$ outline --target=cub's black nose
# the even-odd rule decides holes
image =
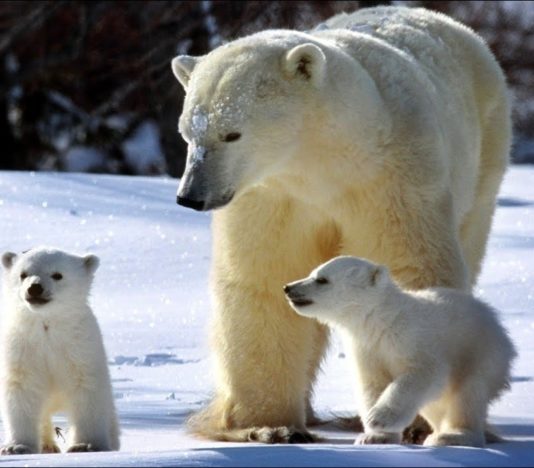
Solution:
[[[41,285],[37,283],[33,283],[28,289],[28,294],[32,297],[39,297],[43,293],[43,289]]]
[[[198,201],[183,197],[177,196],[177,204],[178,204],[185,207],[191,208],[198,211],[203,211],[205,205],[205,201]]]
[[[283,289],[285,293],[290,293],[288,292],[292,289],[291,288],[290,286],[286,284],[287,285],[284,285]]]

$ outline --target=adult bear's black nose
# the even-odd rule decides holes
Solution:
[[[32,297],[38,297],[42,295],[43,291],[43,289],[41,285],[37,283],[33,283],[28,289],[28,294]]]
[[[289,293],[290,289],[291,291],[291,286],[287,284],[285,285],[284,285],[283,289],[286,294]]]
[[[205,203],[204,201],[200,201],[194,200],[188,198],[177,196],[177,203],[182,206],[186,207],[191,208],[198,211],[203,211],[204,209]]]

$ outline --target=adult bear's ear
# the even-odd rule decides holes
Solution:
[[[326,58],[322,50],[314,44],[310,43],[306,43],[295,47],[288,51],[284,57],[284,68],[290,77],[299,77],[309,81],[317,86],[322,83],[326,69]]]
[[[17,256],[15,253],[11,252],[5,252],[2,256],[2,264],[6,270],[9,270],[12,266]]]
[[[199,60],[199,58],[187,55],[179,55],[172,60],[171,64],[172,70],[175,76],[185,89],[187,89],[190,77],[193,71]]]

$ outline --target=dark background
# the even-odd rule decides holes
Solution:
[[[80,171],[129,174],[168,174],[179,177],[183,170],[186,151],[185,144],[177,133],[177,120],[182,108],[183,90],[170,71],[170,59],[179,54],[200,55],[229,40],[267,28],[290,28],[307,29],[336,13],[392,2],[352,1],[153,1],[9,1],[0,3],[0,169]],[[466,1],[394,2],[439,10],[469,25],[486,39],[505,71],[515,96],[514,109],[515,141],[512,160],[517,163],[534,162],[534,2]]]

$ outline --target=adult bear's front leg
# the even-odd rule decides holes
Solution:
[[[318,340],[319,328],[313,321],[300,318],[289,309],[284,299],[273,293],[256,289],[251,285],[226,284],[218,284],[226,291],[219,297],[213,333],[217,367],[217,402],[221,427],[225,429],[252,429],[248,432],[239,433],[238,439],[256,440],[269,443],[284,442],[303,442],[311,440],[305,429],[305,398],[310,384],[308,371],[315,344]]]
[[[282,290],[284,284],[303,276],[314,266],[335,252],[325,252],[325,239],[333,229],[306,225],[310,219],[290,201],[270,200],[268,204],[250,200],[246,199],[214,214],[213,236],[215,244],[212,277],[215,310],[212,331],[217,373],[216,396],[209,406],[191,419],[193,430],[200,435],[221,440],[301,443],[314,440],[306,430],[306,401],[318,358],[326,344],[325,329],[315,321],[303,318],[294,313],[288,305]]]

